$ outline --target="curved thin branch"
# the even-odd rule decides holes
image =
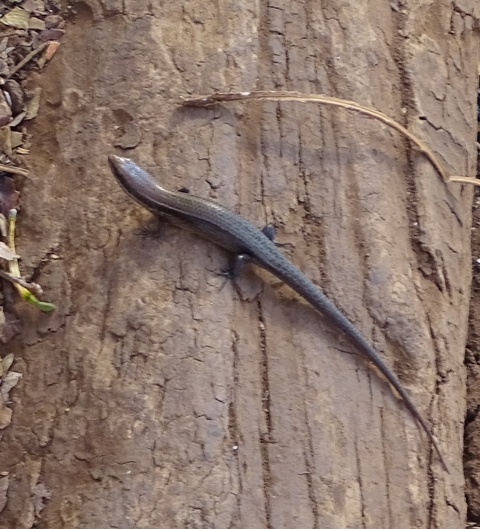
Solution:
[[[480,186],[480,181],[474,178],[462,176],[450,176],[440,162],[431,149],[421,140],[402,125],[385,114],[373,108],[362,105],[353,101],[345,100],[321,94],[307,94],[299,92],[287,91],[256,91],[252,92],[226,93],[217,93],[198,98],[188,99],[182,100],[182,105],[186,106],[205,107],[221,102],[255,100],[279,100],[309,102],[315,102],[320,104],[343,108],[350,111],[358,112],[364,115],[375,119],[399,132],[410,140],[429,161],[443,180],[445,182],[456,182]]]

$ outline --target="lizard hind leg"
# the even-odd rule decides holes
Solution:
[[[220,291],[224,288],[228,281],[232,280],[235,286],[235,281],[244,265],[252,261],[251,255],[246,254],[240,254],[236,255],[232,265],[228,268],[220,271],[215,274],[225,277],[225,281],[221,284]]]
[[[276,233],[273,225],[267,225],[261,229],[261,232],[278,247],[289,247],[293,246],[292,244],[287,242],[283,243],[281,243],[275,240]]]
[[[158,215],[154,215],[148,223],[141,226],[137,229],[137,234],[146,239],[152,238],[153,239],[158,239],[162,237],[164,232],[164,227],[165,221],[162,217]]]
[[[272,225],[265,225],[261,230],[261,231],[267,238],[273,242],[274,242],[275,236],[276,235],[274,226]]]

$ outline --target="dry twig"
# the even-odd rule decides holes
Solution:
[[[26,56],[16,65],[11,69],[6,78],[10,78],[23,67],[38,54],[44,50],[49,44],[48,40],[42,44],[37,48],[31,52]]]
[[[185,106],[207,107],[220,102],[255,100],[278,100],[308,102],[315,102],[319,104],[333,106],[343,108],[350,111],[358,112],[366,116],[376,119],[381,122],[399,132],[409,139],[429,161],[441,177],[446,182],[454,182],[470,184],[480,186],[480,181],[475,178],[463,176],[453,176],[449,175],[430,148],[421,140],[402,125],[385,114],[373,108],[367,107],[353,101],[345,100],[321,94],[307,94],[299,92],[283,91],[256,91],[252,92],[228,93],[216,93],[208,96],[185,100],[181,102]]]
[[[36,283],[30,283],[26,281],[20,277],[17,277],[10,273],[4,270],[0,269],[0,276],[9,281],[17,284],[33,292],[38,295],[42,295],[43,291],[41,287]]]
[[[0,164],[0,171],[9,172],[7,173],[16,174],[22,176],[27,177],[30,175],[29,171],[21,168]]]

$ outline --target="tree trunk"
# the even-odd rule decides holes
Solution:
[[[36,141],[30,158],[35,177],[24,184],[19,246],[27,274],[37,269],[40,282],[60,309],[48,317],[18,306],[25,329],[16,350],[17,368],[24,376],[13,392],[13,420],[2,437],[3,470],[8,471],[8,502],[0,518],[0,527],[81,528],[386,528],[461,528],[465,519],[462,456],[465,385],[463,364],[470,283],[471,188],[445,183],[407,140],[377,122],[345,111],[292,102],[237,103],[208,109],[178,108],[179,97],[231,90],[282,89],[328,94],[377,108],[403,124],[431,147],[452,174],[475,174],[476,99],[480,9],[476,1],[358,1],[186,2],[92,0],[78,3],[61,51],[39,80],[45,93],[42,111],[33,125]],[[253,266],[241,274],[236,288],[215,275],[230,259],[222,250],[186,232],[166,225],[159,239],[137,234],[150,217],[119,188],[106,163],[107,154],[114,153],[133,158],[172,190],[187,186],[192,194],[213,198],[258,225],[275,224],[278,240],[293,245],[282,249],[349,317],[393,368],[434,430],[451,471],[446,474],[424,433],[378,374],[332,326],[290,290]]]

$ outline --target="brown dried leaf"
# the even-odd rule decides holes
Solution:
[[[28,29],[29,19],[29,13],[23,9],[19,7],[15,7],[1,18],[0,22],[7,26],[13,27],[21,29]]]
[[[45,52],[45,57],[46,61],[49,61],[53,56],[57,50],[60,45],[61,44],[57,41],[52,40],[49,44]]]

